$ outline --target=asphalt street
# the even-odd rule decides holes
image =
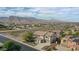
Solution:
[[[7,38],[3,36],[0,35],[0,42],[4,43],[4,42],[9,40],[15,42],[13,43],[17,44],[21,46],[21,51],[39,51],[37,49],[30,47],[21,43],[15,41]]]

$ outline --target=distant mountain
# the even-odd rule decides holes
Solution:
[[[0,17],[0,20],[8,20],[8,17]]]
[[[8,17],[0,17],[0,21],[3,22],[13,23],[20,24],[28,24],[37,23],[35,24],[40,23],[47,23],[60,22],[64,22],[62,21],[53,19],[51,20],[47,20],[39,19],[32,17],[24,17],[14,16],[10,16]]]

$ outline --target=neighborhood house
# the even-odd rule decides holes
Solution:
[[[42,43],[49,43],[50,45],[51,35],[52,37],[52,32],[48,31],[35,31],[34,34],[36,37],[35,41],[36,39],[36,43],[39,43],[37,44]]]

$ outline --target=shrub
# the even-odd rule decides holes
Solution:
[[[24,33],[23,36],[23,40],[27,42],[34,42],[34,40],[33,33],[31,32],[26,32],[28,33]]]
[[[3,46],[3,48],[6,48],[6,51],[19,51],[21,48],[21,46],[14,43],[15,42],[10,41],[6,41]]]
[[[51,46],[45,46],[41,49],[48,51],[51,51],[51,49],[52,51]]]

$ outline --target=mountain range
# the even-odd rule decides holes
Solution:
[[[60,22],[65,22],[63,21],[62,21],[54,19],[49,20],[39,19],[32,17],[26,17],[14,16],[11,16],[7,17],[0,17],[0,22],[15,23],[18,24],[30,24],[35,23],[35,24],[39,23],[43,23],[43,24],[47,23]]]

